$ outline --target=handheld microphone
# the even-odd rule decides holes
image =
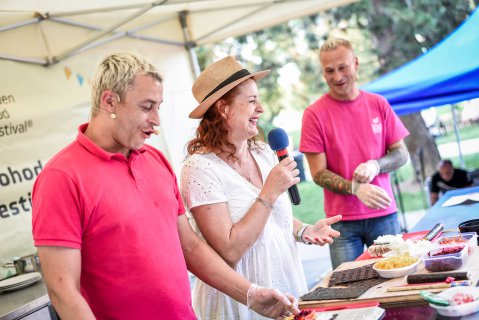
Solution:
[[[287,133],[283,129],[279,128],[275,128],[269,132],[268,136],[268,140],[269,144],[273,151],[275,151],[277,155],[279,162],[289,156],[288,153],[287,148],[289,144],[289,139]],[[295,205],[300,205],[301,200],[296,184],[287,189],[291,203]]]

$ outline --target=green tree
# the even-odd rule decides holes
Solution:
[[[233,55],[252,71],[272,68],[272,74],[262,80],[259,87],[262,100],[267,109],[264,129],[268,130],[272,121],[283,109],[290,108],[302,110],[326,91],[327,87],[322,79],[317,53],[318,48],[329,35],[341,35],[348,38],[353,44],[361,64],[359,84],[364,84],[418,56],[428,50],[456,28],[472,11],[476,6],[477,0],[364,0],[305,18],[293,20],[283,24],[233,39],[228,39],[222,43],[196,49],[202,67],[225,55]],[[423,177],[433,172],[439,159],[439,154],[435,143],[428,131],[421,117],[419,113],[401,117],[411,134],[406,141],[417,173],[422,172]],[[299,79],[286,90],[279,85],[280,71],[287,66],[295,68],[300,72]]]
[[[284,24],[232,39],[228,39],[221,43],[197,48],[196,51],[201,69],[224,55],[234,55],[244,66],[253,71],[272,69],[273,71],[269,76],[261,80],[259,88],[262,102],[266,107],[264,126],[268,128],[275,117],[283,110],[289,108],[301,111],[311,103],[311,97],[318,97],[320,93],[325,91],[325,85],[319,76],[320,72],[317,55],[315,51],[318,47],[320,37],[317,16],[297,19]],[[296,69],[299,76],[298,81],[292,81],[290,88],[286,90],[280,85],[281,71],[288,67]]]

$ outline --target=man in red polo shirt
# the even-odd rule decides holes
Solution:
[[[256,286],[237,274],[208,246],[197,237],[188,223],[173,170],[162,153],[144,143],[155,131],[154,127],[160,125],[159,108],[163,100],[162,79],[152,64],[140,57],[126,53],[109,55],[100,65],[93,79],[91,121],[79,127],[77,139],[51,159],[37,178],[33,192],[33,234],[51,301],[62,319],[196,319],[192,309],[187,269],[203,280],[263,315],[276,317],[298,311],[291,296],[286,296],[276,290]]]

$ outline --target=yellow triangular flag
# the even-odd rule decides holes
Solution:
[[[67,78],[68,79],[69,79],[72,73],[71,69],[68,67],[64,67],[64,71]]]

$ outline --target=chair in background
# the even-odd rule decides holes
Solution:
[[[431,199],[430,195],[431,191],[431,177],[426,177],[424,180],[424,187],[423,187],[425,192],[425,196],[427,203],[428,208],[430,208],[432,206],[431,203]]]
[[[479,169],[475,169],[473,170],[469,170],[468,173],[469,177],[473,182],[473,186],[479,186]]]

